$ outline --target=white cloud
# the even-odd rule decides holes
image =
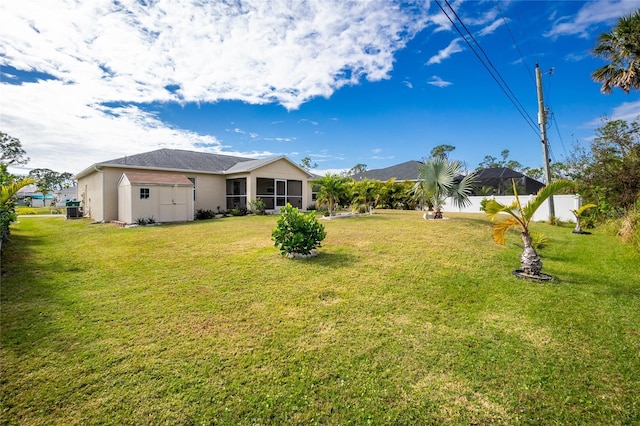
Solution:
[[[626,102],[615,108],[614,109],[611,115],[611,118],[617,120],[625,120],[629,122],[639,119],[640,115],[640,100],[633,102]]]
[[[446,81],[443,80],[438,76],[433,75],[431,78],[427,83],[427,84],[442,88],[452,85],[453,83]]]
[[[499,28],[505,24],[505,21],[502,19],[498,19],[486,27],[485,27],[478,32],[478,37],[483,37],[492,34]]]
[[[215,137],[173,128],[145,109],[144,105],[156,103],[211,103],[226,100],[237,100],[255,104],[278,103],[291,110],[316,97],[328,97],[341,87],[358,83],[363,80],[376,81],[389,78],[393,65],[394,53],[426,25],[426,8],[419,2],[415,6],[383,1],[286,1],[240,0],[232,2],[204,2],[197,0],[159,0],[148,3],[130,0],[107,2],[96,0],[41,0],[25,2],[1,2],[0,7],[0,65],[13,67],[21,72],[36,72],[55,78],[16,85],[2,77],[0,103],[3,113],[3,131],[19,138],[33,161],[30,166],[60,169],[59,163],[70,157],[83,167],[91,163],[160,147],[192,148],[201,146],[213,152],[225,148]]]
[[[561,17],[556,19],[551,30],[544,34],[547,37],[556,37],[566,35],[577,35],[581,37],[587,37],[591,28],[596,25],[603,23],[615,23],[619,17],[637,10],[639,4],[637,0],[605,0],[603,1],[589,2],[585,4],[575,16],[567,17]],[[554,14],[551,19],[555,18]]]
[[[438,64],[452,56],[453,54],[458,53],[463,51],[461,44],[464,40],[460,37],[459,37],[452,40],[447,47],[441,50],[435,55],[430,58],[427,62],[427,65]]]

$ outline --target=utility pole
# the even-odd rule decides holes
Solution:
[[[544,169],[547,186],[551,181],[551,175],[546,127],[547,123],[547,113],[544,104],[542,84],[542,75],[538,63],[536,63],[536,80],[538,104],[538,122],[540,130],[543,153]],[[555,217],[555,213],[553,196],[548,198],[549,214],[549,220],[553,220]]]

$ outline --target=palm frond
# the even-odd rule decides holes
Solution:
[[[469,197],[472,194],[473,184],[477,181],[475,171],[465,176],[463,178],[459,183],[454,183],[449,191],[449,195],[452,199],[453,203],[455,207],[465,207],[471,204]]]
[[[33,178],[24,178],[23,179],[16,181],[11,182],[0,187],[0,205],[4,205],[14,195],[23,187],[36,182]]]
[[[561,179],[552,182],[541,188],[534,198],[522,208],[522,215],[527,224],[532,218],[535,212],[549,197],[561,191],[566,188],[573,187],[574,183],[570,181]]]
[[[520,221],[515,217],[510,217],[505,220],[497,222],[493,225],[492,232],[493,240],[497,243],[501,245],[505,245],[505,235],[508,230],[513,227],[521,226]]]
[[[582,217],[583,213],[587,210],[598,206],[595,205],[597,204],[590,203],[583,205],[575,210],[571,210],[572,213],[577,217]]]
[[[489,218],[492,222],[499,213],[506,213],[512,216],[517,216],[515,212],[518,206],[516,202],[514,202],[509,205],[505,205],[494,200],[488,200],[485,206],[485,213]]]

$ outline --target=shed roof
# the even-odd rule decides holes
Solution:
[[[147,173],[129,172],[123,173],[123,174],[131,184],[167,185],[193,186],[193,184],[186,176],[171,174]]]

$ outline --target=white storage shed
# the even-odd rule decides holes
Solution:
[[[152,219],[159,223],[194,221],[194,197],[193,182],[183,175],[175,174],[148,173],[140,172],[127,172],[122,174],[118,184],[118,221],[129,224],[134,223],[139,219]]]

